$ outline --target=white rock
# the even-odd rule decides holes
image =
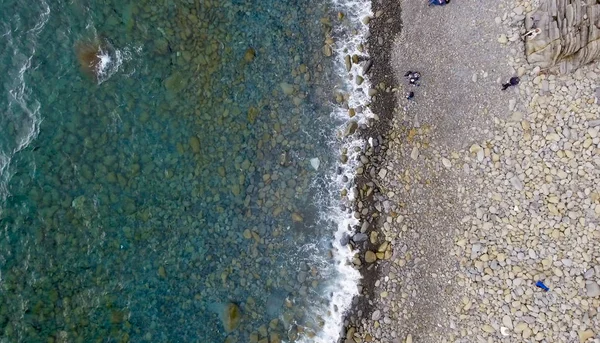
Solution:
[[[442,163],[444,166],[445,167],[449,169],[452,165],[450,160],[446,158],[442,158]]]
[[[588,297],[595,297],[600,296],[600,287],[597,283],[592,281],[588,281],[587,283],[586,281],[586,293]]]
[[[372,314],[372,315],[371,319],[374,321],[379,320],[381,317],[381,311],[379,310],[375,310]]]
[[[516,176],[515,176],[511,178],[510,181],[512,185],[516,190],[520,191],[524,189],[524,187],[520,179]]]
[[[522,15],[524,11],[524,10],[523,6],[519,6],[514,9],[514,13],[517,15]]]
[[[508,315],[504,315],[502,319],[502,323],[508,328],[512,330],[513,328],[513,323],[511,317]]]
[[[382,168],[379,172],[379,176],[381,179],[385,179],[385,178],[387,174],[387,170],[386,168]]]
[[[478,162],[482,162],[485,156],[485,153],[483,149],[482,149],[477,152],[477,158]]]
[[[498,39],[498,42],[502,44],[504,44],[508,43],[508,38],[505,34],[501,34]]]
[[[584,278],[586,279],[590,279],[594,274],[594,269],[592,268],[590,268],[586,270],[584,274]]]
[[[417,146],[413,147],[410,157],[414,160],[416,160],[417,159],[419,155],[419,151],[417,147],[415,147]]]
[[[316,170],[318,170],[319,166],[320,166],[320,162],[319,158],[311,158],[310,161],[311,166]]]

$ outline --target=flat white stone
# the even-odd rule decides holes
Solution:
[[[320,162],[319,158],[311,158],[310,161],[311,166],[316,170],[318,170],[319,166],[320,166]]]

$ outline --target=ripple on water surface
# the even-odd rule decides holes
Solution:
[[[344,254],[331,243],[349,221],[340,210],[338,174],[352,172],[348,166],[339,167],[337,132],[344,124],[330,100],[346,90],[327,49],[335,26],[354,28],[361,25],[347,16],[335,23],[337,7],[325,1],[139,1],[127,3],[111,0],[98,3],[77,0],[36,7],[27,1],[1,7],[0,16],[10,17],[12,24],[3,28],[3,42],[10,38],[15,44],[0,51],[2,66],[20,67],[10,56],[23,52],[24,71],[0,75],[3,86],[21,77],[23,104],[2,96],[1,134],[22,126],[29,140],[23,144],[15,137],[0,144],[0,202],[0,337],[16,341],[258,342],[331,340],[341,317],[337,305],[347,305],[348,299],[332,304],[332,295],[355,294],[357,273],[345,264]],[[34,14],[43,21],[30,22]]]

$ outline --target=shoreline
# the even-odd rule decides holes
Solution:
[[[360,129],[358,136],[366,142],[376,140],[376,145],[367,145],[369,162],[364,166],[364,172],[355,176],[355,186],[358,191],[359,196],[354,203],[354,211],[358,212],[358,203],[366,204],[369,213],[360,217],[360,227],[355,228],[357,232],[364,233],[362,229],[367,222],[370,229],[365,233],[376,232],[381,235],[377,206],[381,206],[380,200],[374,198],[381,198],[381,189],[373,175],[371,170],[378,171],[387,148],[385,139],[392,127],[391,123],[393,114],[397,104],[396,96],[392,91],[392,85],[396,84],[391,64],[392,51],[395,37],[400,33],[402,26],[400,5],[391,0],[380,1],[376,0],[370,0],[373,16],[369,21],[369,34],[365,46],[368,56],[368,60],[372,65],[368,73],[372,88],[376,89],[377,93],[369,106],[378,119],[371,121],[369,126]],[[375,285],[380,276],[379,265],[366,263],[365,258],[365,253],[370,250],[377,250],[377,246],[368,239],[361,244],[356,242],[354,247],[361,261],[360,271],[359,295],[353,299],[352,305],[345,314],[344,326],[341,331],[343,335],[337,342],[347,342],[366,317],[365,316],[373,311],[373,305],[372,300],[375,294]],[[369,196],[361,196],[365,188],[374,190]]]

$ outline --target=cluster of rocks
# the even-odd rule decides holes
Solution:
[[[585,66],[573,74],[563,75],[546,74],[537,67],[528,65],[518,44],[509,43],[511,50],[509,64],[522,81],[507,106],[508,114],[505,118],[497,118],[493,138],[473,145],[461,155],[459,162],[474,182],[465,189],[463,228],[456,237],[455,252],[461,263],[460,284],[466,291],[462,304],[458,305],[460,335],[464,341],[470,335],[497,341],[587,342],[598,334],[597,329],[600,325],[600,291],[598,273],[600,269],[600,250],[597,244],[600,235],[597,187],[600,175],[596,168],[600,165],[597,120],[600,114],[595,92],[599,79],[597,65]],[[536,4],[516,3],[510,17],[519,15],[524,7],[529,13]],[[550,288],[547,293],[534,286],[537,281],[542,281]],[[507,30],[523,30],[512,25]]]

